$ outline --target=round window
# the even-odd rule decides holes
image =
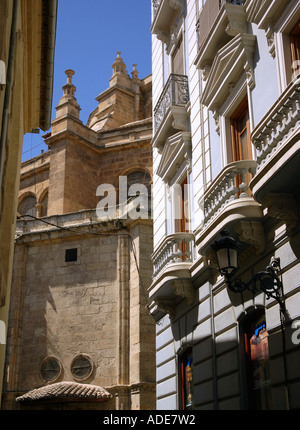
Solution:
[[[42,378],[46,381],[54,381],[54,380],[58,379],[61,374],[62,369],[61,365],[59,361],[56,357],[50,356],[44,359],[41,365],[40,371]]]
[[[93,366],[92,361],[90,357],[84,354],[80,354],[75,357],[72,362],[71,367],[71,371],[74,378],[74,379],[81,380],[86,379],[92,374],[93,370]]]

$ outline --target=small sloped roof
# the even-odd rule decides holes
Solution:
[[[16,401],[21,403],[37,401],[62,400],[77,401],[106,401],[112,398],[112,394],[111,394],[102,387],[88,384],[84,384],[73,382],[61,382],[52,384],[43,387],[32,390],[25,394],[21,396],[16,398]]]

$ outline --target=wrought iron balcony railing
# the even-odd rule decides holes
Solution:
[[[168,110],[171,106],[185,106],[189,100],[188,79],[186,75],[171,74],[156,105],[154,109],[154,133],[156,132],[165,117]]]
[[[257,162],[253,160],[244,160],[242,161],[232,162],[225,167],[213,182],[205,193],[203,201],[199,202],[203,209],[204,215],[204,225],[211,221],[230,201],[241,198],[249,197],[248,190],[251,176],[255,174]]]
[[[166,237],[164,241],[154,253],[152,258],[153,266],[154,266],[153,275],[154,278],[165,268],[172,264],[185,263],[189,263],[193,261],[194,235],[191,233],[175,233]]]

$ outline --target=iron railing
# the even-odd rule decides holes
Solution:
[[[188,79],[186,75],[171,74],[156,105],[154,109],[154,132],[156,132],[165,117],[166,113],[170,106],[185,106],[189,99],[188,83]]]

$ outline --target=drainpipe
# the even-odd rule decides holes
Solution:
[[[2,119],[2,123],[0,143],[0,191],[2,187],[5,155],[8,123],[9,111],[11,95],[11,90],[13,75],[16,38],[17,21],[19,4],[19,0],[13,0],[13,7],[10,40],[9,55],[8,60],[6,82],[3,111]]]

